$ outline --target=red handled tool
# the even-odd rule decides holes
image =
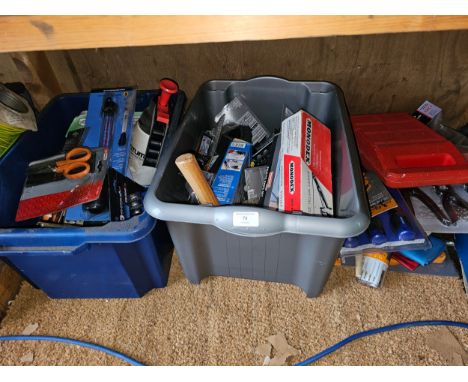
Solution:
[[[177,83],[172,80],[168,79],[164,79],[160,81],[161,94],[158,98],[157,109],[157,113],[156,120],[167,125],[170,119],[169,112],[169,103],[170,97],[178,91],[178,87]]]
[[[414,188],[412,189],[408,189],[404,191],[405,197],[409,202],[408,205],[410,205],[414,214],[414,209],[411,202],[411,197],[414,197],[421,201],[434,215],[439,221],[441,223],[446,226],[450,226],[452,223],[451,219],[447,216],[446,212],[439,207],[425,192],[418,188]]]
[[[155,114],[149,136],[148,143],[143,164],[144,166],[153,167],[157,167],[161,150],[163,146],[169,124],[170,124],[170,115],[169,104],[171,97],[179,91],[177,83],[175,81],[168,79],[164,79],[160,81],[160,88],[161,92],[157,99],[157,102],[155,108]]]
[[[446,186],[434,186],[434,190],[441,199],[442,205],[445,211],[449,217],[452,225],[457,223],[460,217],[456,209],[457,206],[462,208],[468,211],[468,205],[454,190],[452,186],[448,185]]]

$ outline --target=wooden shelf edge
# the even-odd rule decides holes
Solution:
[[[0,52],[44,51],[51,50],[132,46],[146,46],[258,40],[270,40],[341,35],[358,35],[388,33],[468,29],[468,16],[2,16],[0,20]]]

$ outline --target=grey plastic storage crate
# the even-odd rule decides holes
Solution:
[[[299,82],[270,77],[260,77],[245,81],[209,81],[201,86],[178,129],[174,129],[171,136],[166,138],[168,143],[160,161],[157,172],[144,201],[146,211],[152,216],[166,221],[185,274],[192,283],[198,283],[205,277],[212,275],[236,277],[295,284],[303,289],[310,298],[319,295],[327,280],[345,238],[362,233],[368,226],[370,217],[363,187],[359,161],[344,98],[341,91],[336,85],[325,82]],[[236,96],[241,96],[267,128],[274,129],[280,127],[282,114],[285,106],[294,111],[301,108],[313,114],[332,129],[333,186],[335,191],[335,218],[287,214],[261,208],[241,205],[213,207],[188,204],[185,183],[174,162],[179,155],[195,150],[203,132],[214,127],[214,116]],[[259,223],[257,227],[239,227],[233,225],[233,215],[240,212],[255,213]]]

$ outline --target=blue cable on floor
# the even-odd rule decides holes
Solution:
[[[146,366],[141,363],[130,357],[106,347],[99,345],[83,341],[68,338],[52,336],[41,336],[19,335],[14,335],[12,336],[0,336],[0,341],[42,341],[57,342],[62,343],[71,344],[84,347],[103,352],[109,355],[113,356],[122,360],[134,366]]]
[[[424,321],[417,321],[407,322],[390,325],[361,332],[352,335],[303,361],[294,365],[297,366],[305,366],[315,362],[329,354],[337,350],[347,344],[355,340],[368,336],[409,327],[428,326],[449,326],[460,327],[468,330],[468,323],[452,321],[436,320],[426,320]]]
[[[339,342],[299,363],[294,366],[305,366],[313,363],[353,341],[364,337],[381,333],[410,327],[427,326],[450,326],[468,329],[468,323],[452,321],[436,320],[427,320],[423,321],[417,321],[407,322],[390,325],[361,332],[352,335]],[[46,341],[64,343],[90,348],[94,350],[100,351],[125,361],[134,366],[145,366],[145,365],[128,356],[103,346],[78,340],[61,337],[51,336],[38,336],[17,335],[13,336],[0,336],[0,341]]]

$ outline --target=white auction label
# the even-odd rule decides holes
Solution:
[[[233,212],[233,226],[238,227],[258,227],[259,225],[259,213],[257,212],[244,211],[240,212]]]
[[[428,117],[432,119],[443,110],[439,107],[426,100],[417,110],[418,111]]]

